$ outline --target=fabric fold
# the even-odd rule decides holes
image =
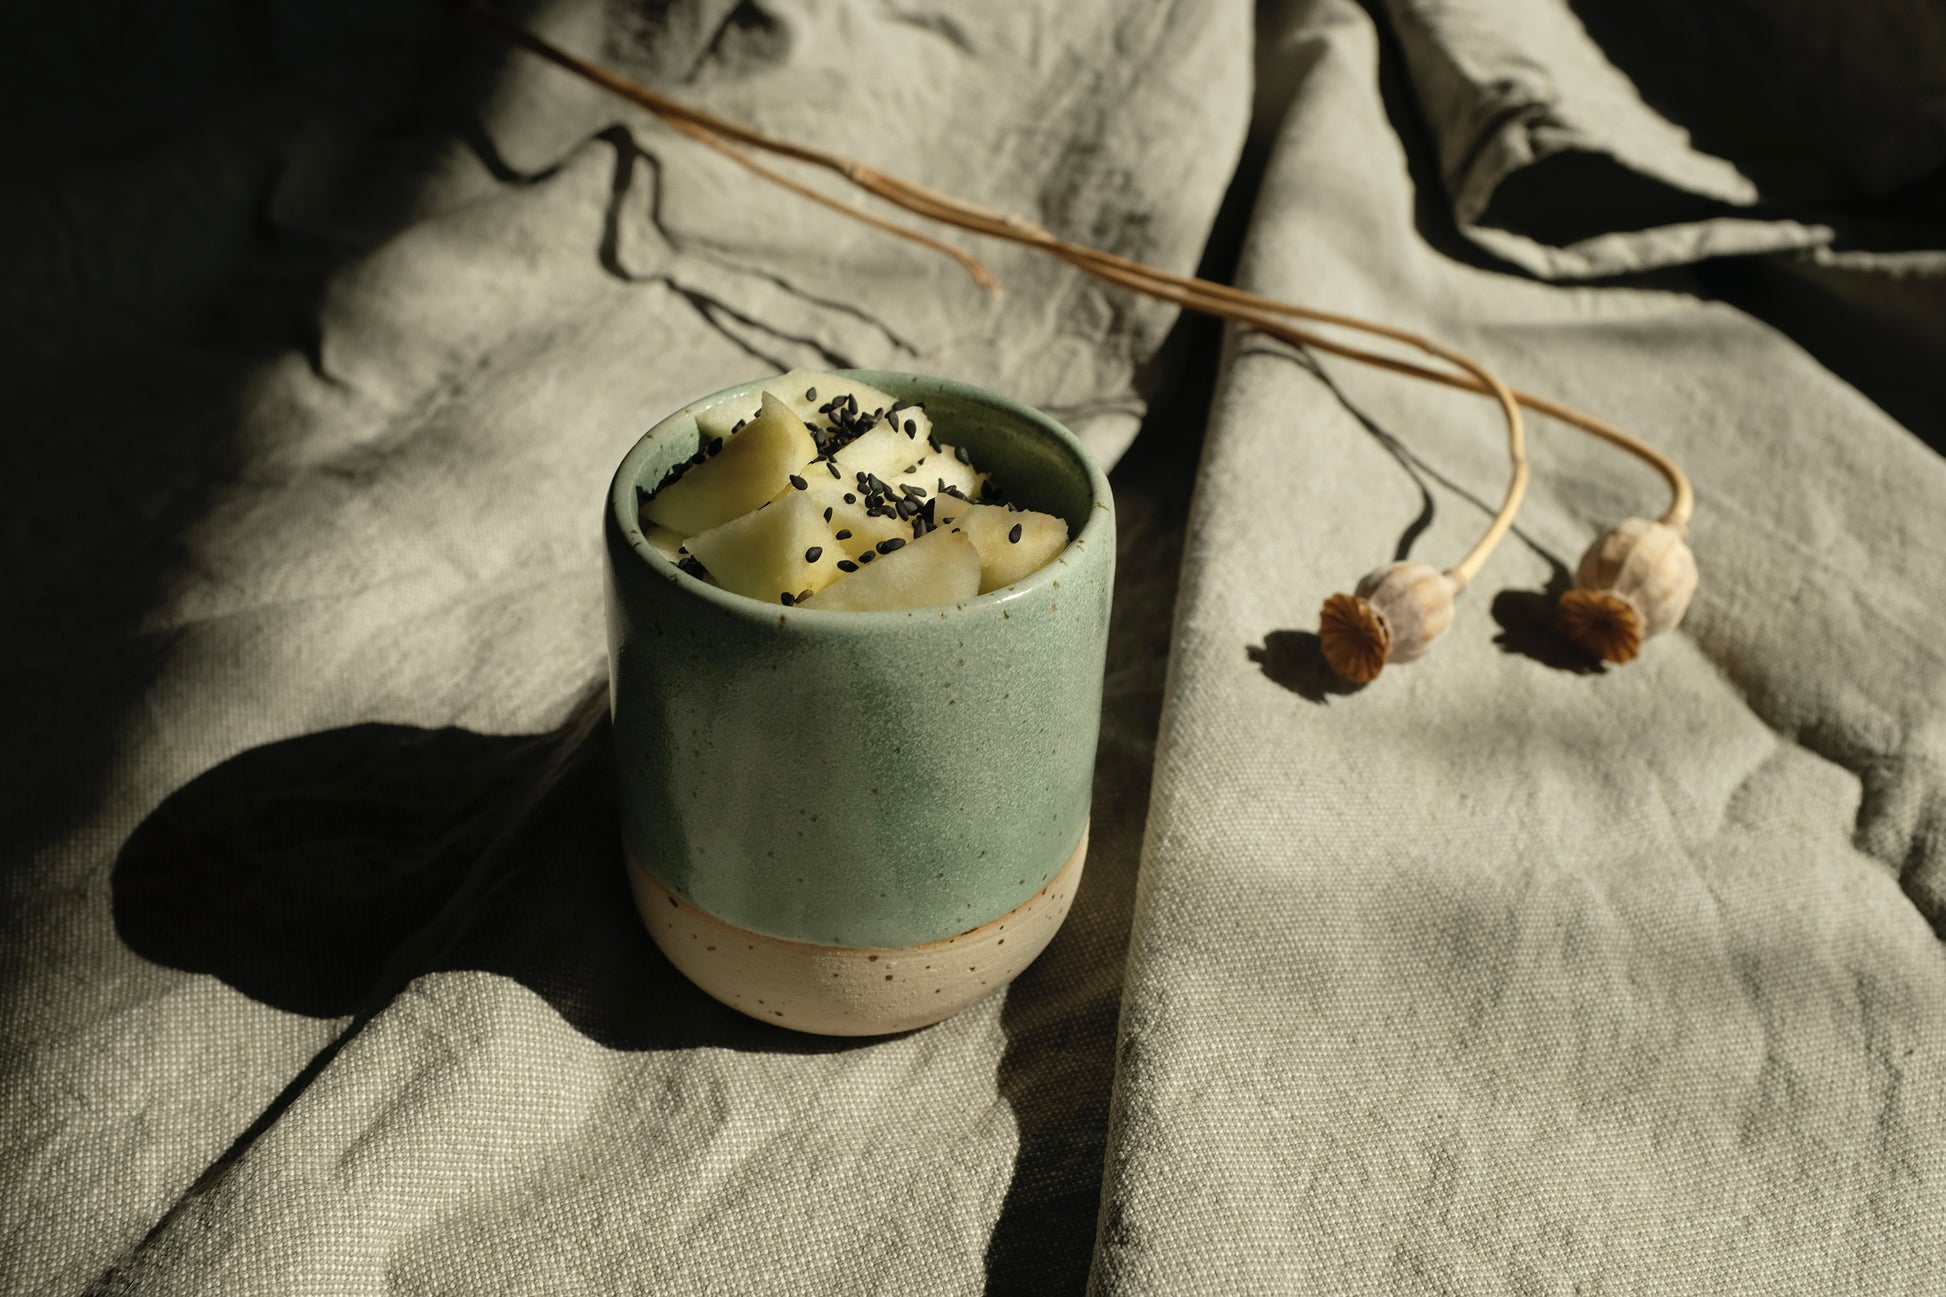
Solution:
[[[1579,280],[1692,263],[1706,259],[1824,247],[1851,237],[1853,220],[1946,168],[1946,23],[1935,6],[1890,0],[1869,14],[1812,4],[1757,7],[1609,3],[1605,0],[1533,0],[1488,4],[1464,0],[1385,0],[1423,120],[1433,140],[1455,218],[1467,237],[1498,257],[1546,279]]]
[[[1456,621],[1429,656],[1352,690],[1322,663],[1313,628],[1321,599],[1394,556],[1450,565],[1483,527],[1505,484],[1504,434],[1486,402],[1236,333],[1219,385],[1188,540],[1127,975],[1117,1090],[1092,1291],[1100,1294],[1701,1292],[1922,1292],[1935,1276],[1946,1185],[1946,955],[1938,940],[1946,670],[1938,529],[1910,522],[1946,511],[1946,465],[1847,385],[1762,322],[1664,278],[1651,287],[1559,287],[1453,259],[1413,217],[1437,170],[1399,137],[1380,35],[1362,7],[1325,0],[1290,6],[1262,31],[1298,78],[1268,165],[1238,282],[1272,294],[1357,311],[1456,345],[1521,387],[1561,398],[1656,441],[1694,476],[1701,589],[1684,625],[1619,670],[1577,658],[1552,625],[1552,603],[1584,545],[1623,516],[1661,512],[1660,480],[1598,441],[1537,418],[1529,432],[1536,475],[1516,531],[1460,600]]]

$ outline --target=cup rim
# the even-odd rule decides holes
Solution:
[[[623,543],[659,577],[729,614],[752,620],[810,618],[810,624],[835,631],[849,626],[868,633],[925,610],[952,608],[963,611],[999,606],[1038,594],[1089,546],[1106,547],[1114,512],[1112,489],[1103,469],[1075,434],[1042,411],[973,384],[937,376],[898,371],[835,369],[826,371],[891,391],[922,383],[1015,417],[1062,447],[1085,470],[1092,498],[1089,516],[1066,546],[1039,568],[1009,586],[954,604],[928,605],[923,609],[844,611],[766,603],[699,580],[670,562],[648,545],[639,525],[633,471],[656,439],[674,421],[759,388],[776,376],[768,375],[707,394],[662,417],[636,440],[619,464],[610,482],[608,522],[615,526]]]

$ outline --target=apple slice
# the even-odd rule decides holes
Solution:
[[[817,452],[808,431],[785,404],[766,392],[761,415],[723,443],[720,452],[689,469],[681,478],[660,488],[648,501],[643,514],[652,523],[692,537],[759,507],[770,499],[795,470]]]
[[[684,544],[724,589],[768,602],[794,602],[804,591],[819,591],[842,574],[836,563],[844,555],[830,525],[823,520],[822,509],[807,492],[793,490],[786,496],[688,539]]]
[[[979,593],[987,593],[1017,581],[1044,566],[1068,544],[1067,524],[1056,516],[1030,511],[1012,511],[1000,505],[974,505],[954,520],[954,526],[977,548],[981,563]]]
[[[981,568],[979,551],[957,531],[937,530],[884,554],[815,595],[808,606],[827,611],[871,611],[916,608],[961,602],[977,595]]]

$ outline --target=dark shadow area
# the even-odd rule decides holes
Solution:
[[[1118,546],[1087,872],[1062,932],[1008,991],[1001,1021],[1007,1037],[996,1080],[1018,1123],[1020,1141],[1013,1175],[985,1253],[987,1295],[1084,1292],[1093,1258],[1117,1054],[1121,990],[1191,495],[1222,358],[1223,328],[1216,320],[1184,312],[1136,380],[1148,406],[1137,436],[1109,475],[1117,510]],[[1219,210],[1195,273],[1227,282],[1232,275],[1272,140],[1254,129]],[[1281,116],[1281,107],[1260,96],[1256,118]]]
[[[1478,221],[1481,226],[1517,234],[1551,247],[1567,247],[1617,231],[1642,231],[1733,216],[1742,219],[1765,219],[1766,212],[1745,208],[1741,209],[1644,176],[1604,154],[1566,149],[1516,170],[1499,182]]]
[[[327,284],[338,270],[414,217],[414,196],[433,178],[440,132],[424,125],[489,97],[513,52],[459,32],[440,4],[267,5],[221,2],[196,6],[24,11],[0,60],[0,107],[36,128],[23,132],[0,202],[0,383],[7,389],[9,434],[0,440],[0,478],[16,486],[0,536],[0,584],[16,629],[0,652],[0,705],[10,728],[0,826],[15,871],[98,805],[129,714],[176,648],[178,631],[144,622],[189,555],[186,537],[246,469],[235,435],[255,376],[294,351],[322,373],[318,319]],[[332,175],[293,200],[292,152],[323,137],[333,140]],[[509,13],[523,18],[538,4],[513,3]]]
[[[211,769],[167,798],[128,839],[111,876],[117,934],[136,952],[157,963],[217,978],[261,1003],[316,1017],[362,1016],[383,1007],[413,978],[429,972],[476,969],[519,981],[590,1039],[617,1050],[681,1049],[701,1046],[778,1053],[825,1053],[852,1044],[783,1031],[724,1008],[689,984],[652,945],[637,916],[622,864],[606,693],[592,698],[562,732],[536,736],[487,736],[463,730],[368,724],[327,731],[251,749]]]
[[[1348,681],[1332,670],[1324,657],[1319,636],[1313,631],[1275,630],[1267,633],[1263,644],[1247,646],[1246,653],[1250,661],[1257,664],[1267,679],[1314,704],[1326,704],[1331,697],[1352,695],[1363,690],[1366,686]]]
[[[1522,656],[1550,668],[1576,674],[1602,674],[1606,669],[1603,663],[1569,639],[1559,628],[1556,611],[1559,599],[1573,584],[1567,568],[1549,557],[1554,568],[1547,586],[1541,591],[1505,589],[1495,595],[1489,609],[1500,630],[1493,641],[1503,652]]]
[[[1946,455],[1946,400],[1942,399],[1942,374],[1946,374],[1946,272],[1833,266],[1806,258],[1775,256],[1716,260],[1697,268],[1698,289],[1776,328],[1936,452]],[[1946,236],[1946,195],[1942,195],[1938,228]]]
[[[1930,0],[1881,0],[1868,15],[1845,5],[1695,5],[1682,0],[1569,0],[1569,7],[1606,59],[1624,74],[1648,106],[1683,130],[1697,151],[1732,161],[1771,203],[1830,205],[1870,201],[1915,179],[1910,160],[1937,150],[1937,128],[1917,106],[1935,104],[1946,89],[1946,12]]]

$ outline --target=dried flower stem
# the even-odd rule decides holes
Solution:
[[[1524,407],[1579,428],[1636,456],[1658,472],[1670,486],[1672,502],[1660,520],[1683,535],[1693,512],[1694,496],[1688,477],[1666,454],[1649,444],[1583,411],[1520,389],[1510,389],[1515,400]],[[1309,334],[1291,340],[1370,365],[1468,391],[1484,394],[1488,389],[1476,381]]]
[[[1105,282],[1253,328],[1268,335],[1406,375],[1494,397],[1506,421],[1512,470],[1508,490],[1486,533],[1448,574],[1461,587],[1472,579],[1511,526],[1529,479],[1520,406],[1546,414],[1602,438],[1645,461],[1670,483],[1673,500],[1662,521],[1683,533],[1693,508],[1693,492],[1686,476],[1664,453],[1606,422],[1550,399],[1507,387],[1499,378],[1463,354],[1414,333],[1354,317],[1286,303],[1236,287],[1173,273],[1101,250],[1068,242],[1022,217],[996,212],[831,152],[779,138],[689,106],[572,55],[486,9],[462,5],[468,15],[520,47],[655,114],[681,132],[766,179],[811,200],[953,258],[987,291],[999,295],[998,283],[984,265],[961,249],[824,195],[761,164],[736,145],[740,144],[826,169],[901,209],[976,233],[1039,249]],[[1465,373],[1450,373],[1334,341],[1275,317],[1299,318],[1389,338],[1450,362]]]

